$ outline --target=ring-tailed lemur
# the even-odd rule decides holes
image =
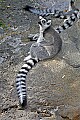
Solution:
[[[46,16],[51,15],[56,18],[64,19],[68,18],[66,17],[72,15],[72,12],[73,14],[75,10],[78,11],[79,11],[75,6],[75,0],[71,0],[69,6],[69,11],[65,12],[64,11],[60,11],[52,7],[50,8],[42,8],[44,9],[37,8],[27,5],[23,8],[25,10],[33,13],[41,16]]]
[[[60,33],[67,28],[71,26],[72,26],[73,23],[77,17],[78,11],[79,10],[74,10],[74,11],[70,17],[69,16],[69,20],[65,21],[63,26],[61,26],[57,28],[55,29],[57,30],[55,30],[50,27],[51,23],[51,20],[48,20],[48,21],[45,19],[41,17],[40,18],[39,27],[40,25],[40,33],[36,43],[32,44],[31,48],[30,49],[30,54],[29,56],[25,58],[25,64],[23,65],[16,78],[16,83],[17,91],[20,103],[22,107],[26,106],[27,104],[27,100],[26,96],[27,98],[26,87],[26,78],[27,74],[32,67],[38,62],[41,60],[42,60],[54,57],[60,50],[62,45],[62,41],[60,37],[57,33]],[[44,34],[46,38],[46,34],[49,32],[51,36],[50,37],[47,42],[46,40],[43,36],[43,35],[44,31],[46,33]],[[45,29],[50,28],[47,30]],[[51,37],[51,42],[50,40]]]
[[[67,28],[71,26],[74,21],[76,16],[77,16],[77,10],[75,13],[70,16],[70,20],[68,24],[68,20],[67,22],[66,20],[64,25],[57,28],[55,29],[57,30],[52,29],[51,27],[49,28],[50,25],[51,25],[51,21],[49,19],[48,21],[45,19],[41,17],[40,17],[41,19],[39,23],[40,28],[40,32],[37,42],[33,44],[32,45],[30,49],[30,54],[29,56],[25,58],[25,62],[26,62],[22,67],[18,74],[16,79],[17,91],[20,103],[22,107],[25,106],[26,106],[27,102],[27,100],[26,95],[27,97],[26,90],[26,78],[27,74],[32,67],[38,62],[40,61],[38,60],[42,60],[54,57],[60,50],[62,45],[62,41],[58,33],[60,33]],[[43,36],[44,30],[45,32],[44,36],[45,35],[46,38],[46,34],[49,32],[51,35],[47,42],[46,43],[46,39]],[[46,30],[48,28],[50,29]],[[51,37],[51,41],[50,39]]]
[[[16,86],[19,99],[19,101],[22,107],[26,106],[27,104],[27,100],[26,96],[27,98],[26,85],[26,78],[27,74],[32,67],[38,62],[41,60],[46,60],[44,59],[52,58],[61,50],[62,42],[62,41],[59,35],[51,26],[51,20],[47,20],[42,17],[40,17],[40,23],[39,21],[40,30],[40,34],[38,39],[37,42],[33,43],[30,48],[30,52],[29,57],[28,55],[25,59],[25,64],[23,65],[16,78]],[[46,35],[50,37],[48,38],[46,38]]]

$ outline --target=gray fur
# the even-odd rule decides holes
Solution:
[[[58,33],[51,27],[49,29],[45,31],[44,36],[44,38],[42,42],[38,43],[36,42],[33,44],[32,45],[30,49],[30,54],[32,58],[36,58],[35,57],[39,59],[40,60],[44,60],[49,58],[53,58],[56,54],[59,54],[57,53],[61,50],[62,42],[62,41]]]

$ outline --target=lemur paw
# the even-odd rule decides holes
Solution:
[[[39,37],[39,33],[35,33],[37,34],[29,34],[28,37],[31,41],[37,41],[38,37]]]

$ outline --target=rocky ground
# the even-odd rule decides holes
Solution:
[[[54,1],[52,0],[19,0],[12,0],[14,1],[8,0],[0,0],[0,120],[80,120],[80,21],[78,20],[72,27],[65,31],[60,35],[62,39],[63,43],[62,45],[62,49],[58,55],[53,59],[41,62],[36,65],[30,72],[27,77],[28,102],[28,106],[27,109],[21,110],[18,104],[18,100],[16,92],[15,81],[16,76],[18,72],[23,64],[23,60],[25,56],[27,56],[30,47],[33,42],[30,42],[30,40],[26,38],[28,34],[38,32],[38,16],[23,11],[22,8],[25,4],[40,5],[40,3],[44,5],[44,4],[50,2],[49,6]],[[53,27],[58,26],[56,25],[62,24],[63,20],[56,19],[52,19],[52,23]],[[80,1],[78,0],[77,0],[76,5],[80,10]],[[63,1],[64,2],[65,0],[60,0],[59,2]],[[61,7],[63,9],[67,3],[66,3],[63,8]]]

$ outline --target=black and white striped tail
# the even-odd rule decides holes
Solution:
[[[75,10],[76,10],[75,4],[75,0],[71,0],[70,3],[71,8],[73,9],[67,12],[56,10],[52,8],[40,8],[42,9],[38,8],[37,8],[27,5],[23,8],[25,10],[38,15],[41,16],[46,16],[51,15],[55,18],[66,19],[68,15],[71,15],[74,11]]]
[[[27,96],[26,83],[26,77],[30,69],[38,62],[40,61],[37,59],[30,58],[29,60],[25,61],[25,64],[23,65],[16,78],[16,84],[17,92],[19,100],[21,106],[24,107],[27,105]]]
[[[57,10],[53,10],[52,8],[45,8],[41,9],[32,7],[33,6],[26,5],[23,9],[32,13],[36,14],[40,16],[46,16],[51,15],[55,18],[66,19],[68,15],[72,14],[73,12],[73,10],[72,10],[69,12],[65,12]]]
[[[57,33],[60,33],[66,29],[70,27],[71,27],[78,17],[78,14],[79,10],[75,10],[73,14],[67,19],[65,21],[62,26],[57,27],[55,30]]]
[[[40,16],[48,16],[51,12],[52,14],[52,9],[50,8],[42,8],[44,9],[37,8],[27,5],[23,8],[23,9],[32,13],[36,14]]]

